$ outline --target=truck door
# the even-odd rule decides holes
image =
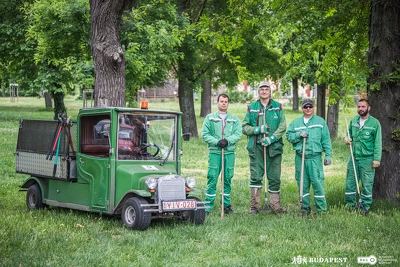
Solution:
[[[110,193],[110,144],[109,140],[110,128],[110,119],[109,115],[95,115],[91,116],[82,116],[80,122],[79,137],[79,150],[77,157],[78,182],[85,183],[89,183],[89,193],[91,196],[90,210],[94,211],[101,210],[108,210],[109,197]]]

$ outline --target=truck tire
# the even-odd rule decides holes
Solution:
[[[205,210],[206,209],[196,209],[198,210],[190,211],[189,212],[189,221],[196,225],[200,225],[204,223],[206,215]],[[201,200],[195,197],[188,197],[188,199],[193,199],[199,202],[201,201]],[[198,204],[198,207],[203,207],[203,204]]]
[[[28,190],[27,192],[26,199],[26,204],[28,208],[28,209],[32,210],[37,209],[42,209],[46,206],[45,205],[42,201],[42,194],[39,185],[35,183],[36,184],[31,185]]]
[[[123,224],[128,228],[136,230],[146,230],[149,226],[151,222],[151,213],[145,213],[143,207],[142,209],[141,204],[149,204],[146,200],[137,197],[133,197],[126,200],[123,206],[121,216]]]

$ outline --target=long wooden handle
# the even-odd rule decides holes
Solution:
[[[360,196],[360,189],[359,187],[357,174],[355,164],[354,156],[352,148],[352,143],[350,143],[350,151],[352,160],[353,168],[354,173],[356,182],[357,190],[358,195]],[[349,128],[348,125],[347,118],[345,118],[346,126],[347,130],[348,138],[350,138]]]
[[[222,148],[221,151],[221,220],[224,216],[224,173],[225,169],[224,164],[224,148]],[[224,132],[225,124],[225,120],[223,120],[222,123],[223,124],[222,131],[222,139],[224,139]]]
[[[264,163],[264,201],[267,202],[267,170],[266,151],[266,147],[265,145],[263,149]],[[263,121],[263,125],[266,125],[266,110],[264,107]],[[266,136],[266,134],[264,134],[264,139]],[[266,202],[265,204],[267,204]]]
[[[304,170],[305,152],[306,142],[306,138],[303,138],[303,142],[302,157],[301,170],[300,183],[299,188],[300,186],[299,198],[300,204],[302,204],[303,192],[304,174]]]
[[[224,148],[222,148],[221,153],[221,162],[221,192],[222,196],[221,197],[221,218],[225,217],[224,216]]]

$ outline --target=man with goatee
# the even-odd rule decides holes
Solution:
[[[346,180],[345,199],[346,207],[350,210],[355,209],[365,215],[368,214],[372,201],[372,190],[374,181],[375,171],[380,165],[382,150],[382,144],[381,127],[380,122],[369,114],[370,108],[371,108],[367,99],[359,99],[358,104],[357,111],[359,115],[354,117],[350,122],[349,127],[349,136],[346,136],[345,141],[346,145],[351,145],[354,156],[355,167],[358,180],[361,181],[362,189],[360,193],[361,205],[357,207],[356,202],[357,187],[353,164],[351,157],[348,162]]]

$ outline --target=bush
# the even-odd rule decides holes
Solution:
[[[232,90],[227,93],[229,96],[229,102],[232,103],[244,103],[251,102],[253,99],[253,95],[247,92],[243,92],[235,90]]]

